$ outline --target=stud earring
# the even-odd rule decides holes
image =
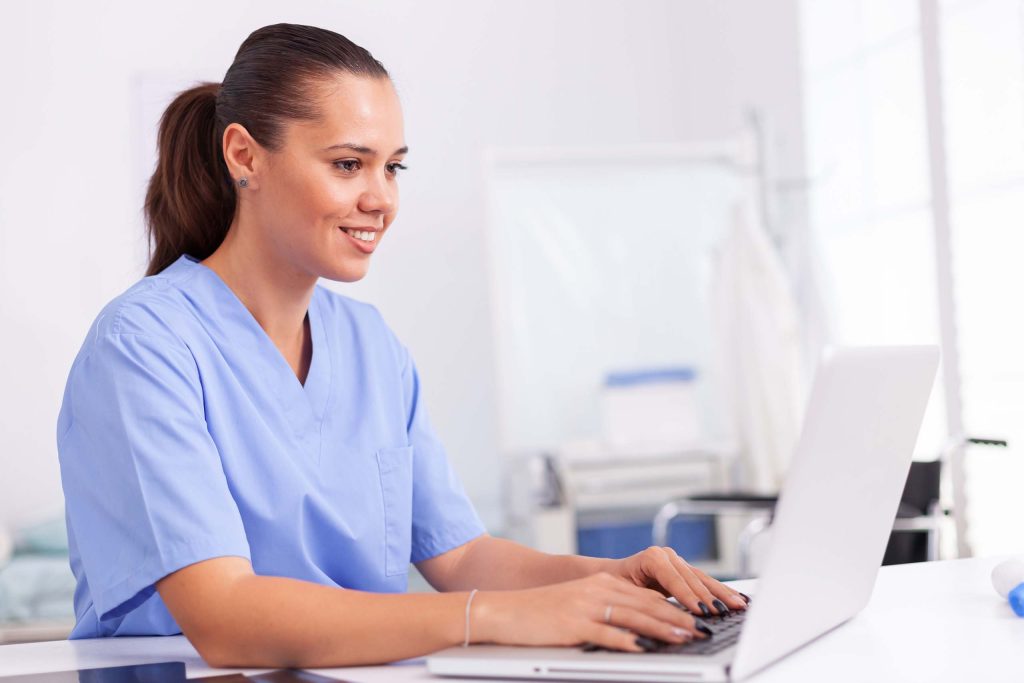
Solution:
[[[243,178],[239,179],[238,183],[241,188],[245,188],[248,187],[248,179],[245,177],[241,177]]]

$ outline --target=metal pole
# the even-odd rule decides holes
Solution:
[[[957,320],[952,266],[951,229],[944,118],[939,30],[939,11],[936,0],[919,0],[920,35],[929,157],[930,181],[936,264],[939,320],[947,427],[950,439],[948,464],[950,468],[958,557],[970,557],[971,551],[967,538],[964,457],[965,448],[959,355],[956,324]]]

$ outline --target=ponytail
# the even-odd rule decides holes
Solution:
[[[146,275],[159,273],[184,253],[203,260],[213,253],[223,240],[233,217],[235,206],[235,191],[223,159],[216,115],[216,100],[220,85],[215,83],[203,83],[181,93],[175,98],[161,117],[158,136],[158,164],[148,186],[145,202],[146,227],[151,256]]]
[[[386,70],[369,52],[333,31],[310,26],[277,23],[254,31],[242,44],[221,84],[202,83],[177,95],[163,115],[158,128],[158,165],[149,183],[145,203],[146,226],[151,256],[146,275],[157,274],[185,253],[201,260],[211,255],[223,241],[232,222],[236,206],[236,189],[223,158],[222,139],[226,127],[235,121],[244,127],[257,143],[273,152],[281,147],[285,121],[318,119],[313,80],[332,77],[339,72],[374,78],[390,78]]]

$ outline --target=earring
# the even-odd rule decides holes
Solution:
[[[248,181],[246,177],[241,177],[243,178],[239,179],[238,184],[241,188],[246,188],[248,185]]]

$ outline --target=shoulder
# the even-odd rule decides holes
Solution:
[[[72,413],[83,414],[87,408],[112,404],[120,392],[145,390],[150,397],[154,387],[170,391],[170,387],[185,387],[199,395],[200,380],[196,363],[192,353],[177,331],[184,328],[183,293],[167,285],[167,278],[153,276],[142,279],[106,304],[95,319],[69,371],[62,406],[58,420],[59,434],[67,434]]]
[[[81,352],[87,355],[91,350],[117,339],[132,337],[144,338],[151,342],[175,350],[184,351],[187,347],[180,334],[188,318],[188,302],[180,287],[184,281],[194,276],[193,272],[165,272],[160,274],[144,277],[107,303],[101,310],[91,325]]]

